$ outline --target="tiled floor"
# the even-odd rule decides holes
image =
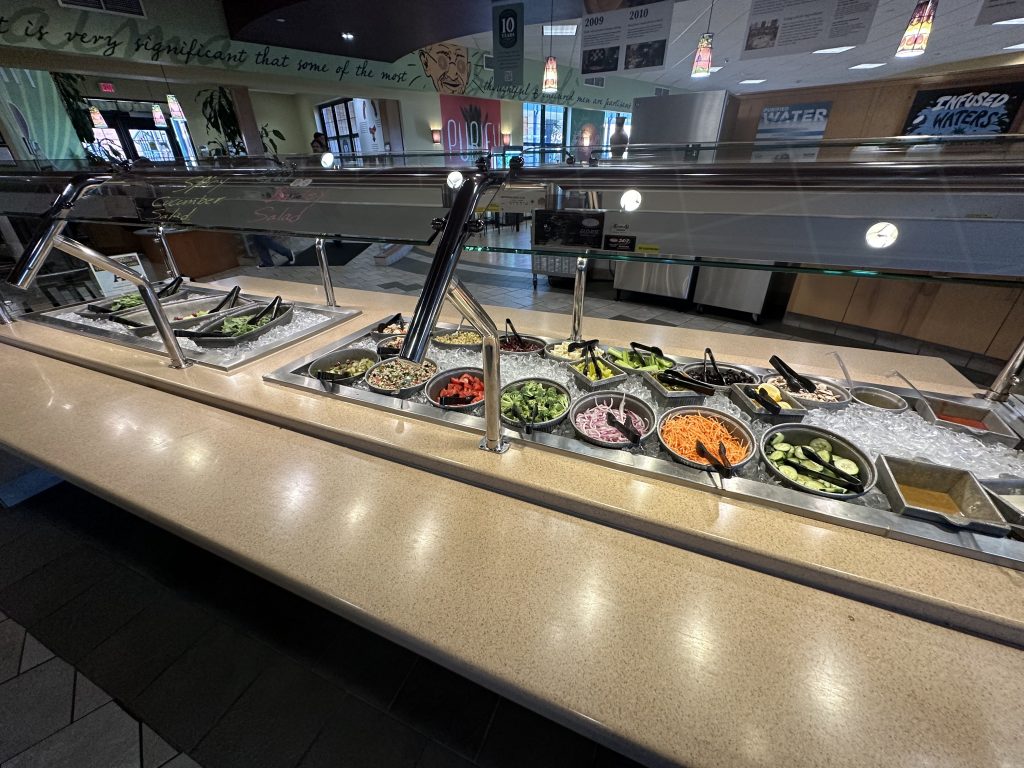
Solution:
[[[0,508],[0,768],[308,768],[355,766],[422,768],[557,766],[632,766],[632,762],[433,663],[278,588],[75,487],[62,483],[9,509]]]

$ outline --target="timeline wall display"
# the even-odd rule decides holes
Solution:
[[[984,0],[976,20],[976,25],[988,25],[1011,20],[1024,18],[1024,0]]]
[[[922,91],[918,92],[912,105],[903,129],[903,135],[931,135],[938,136],[961,135],[1002,134],[1010,130],[1024,97],[1024,83],[1013,83],[986,87],[972,87]]]
[[[745,39],[740,59],[753,59],[807,52],[844,46],[860,45],[866,41],[878,6],[878,0],[754,0],[747,20]]]
[[[664,68],[674,3],[670,0],[632,0],[585,0],[583,21],[581,70],[583,75]]]

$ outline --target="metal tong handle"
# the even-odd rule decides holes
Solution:
[[[282,300],[282,296],[278,295],[265,307],[248,321],[250,325],[256,325],[265,315],[270,314],[272,320]]]
[[[720,459],[713,454],[702,441],[697,440],[695,446],[698,454],[706,458],[713,469],[725,478],[732,478],[732,470],[721,463]]]
[[[592,340],[572,342],[568,345],[567,350],[569,352],[577,351],[586,347],[593,347],[599,343],[599,339],[590,339]]]
[[[376,332],[381,333],[390,325],[395,323],[399,323],[400,329],[404,331],[404,321],[401,313],[397,313],[396,315],[378,324]]]
[[[505,318],[506,331],[506,335],[510,330],[512,335],[518,344],[522,345],[524,344],[523,340],[521,336],[516,329],[510,318]]]
[[[631,425],[628,415],[624,421],[620,421],[611,411],[606,411],[606,418],[607,424],[615,428],[634,445],[638,445],[640,440],[641,434]]]
[[[664,358],[664,354],[660,348],[656,346],[651,346],[632,341],[634,342],[630,342],[630,346],[639,357],[642,363],[643,359],[643,355],[640,350],[648,352],[651,356],[650,363],[652,365],[656,364],[657,359]]]
[[[814,458],[812,459],[836,474],[840,478],[861,488],[865,487],[864,486],[863,480],[840,469],[831,461],[825,460],[817,450],[808,447],[804,447],[804,454],[810,452]]]
[[[233,307],[240,293],[240,286],[236,285],[217,305],[211,312],[210,314],[214,314],[228,307]]]
[[[713,386],[700,381],[680,371],[673,369],[669,369],[656,374],[656,378],[663,382],[667,380],[671,383],[678,384],[686,387],[697,393],[707,396],[713,396],[716,391]]]
[[[750,385],[746,385],[743,389],[743,393],[750,399],[763,407],[769,413],[773,415],[777,415],[782,411],[781,406],[769,397],[759,390]]]
[[[922,391],[918,389],[916,385],[900,372],[894,369],[890,374],[890,375],[898,377],[910,387],[917,395],[920,399],[927,403],[928,399]]]
[[[829,351],[828,354],[834,357],[838,364],[844,375],[847,388],[852,388],[854,385],[849,371],[843,359],[839,353],[834,351]]]
[[[156,293],[157,298],[163,298],[177,293],[182,284],[183,280],[183,276],[178,276]]]
[[[811,393],[816,392],[816,387],[813,381],[803,375],[798,373],[775,354],[768,360],[773,368],[785,379],[790,390],[795,392],[804,391]]]
[[[707,377],[707,368],[709,361],[715,375],[724,385],[725,379],[718,367],[710,346],[704,350],[703,367],[703,371],[706,379]]]

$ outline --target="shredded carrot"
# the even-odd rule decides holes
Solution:
[[[749,454],[751,448],[743,441],[734,437],[727,427],[717,419],[696,414],[675,416],[664,423],[661,430],[662,438],[669,447],[683,457],[695,463],[707,465],[709,461],[697,452],[696,445],[698,439],[717,457],[719,442],[725,443],[727,460],[732,464],[736,464],[744,460]]]

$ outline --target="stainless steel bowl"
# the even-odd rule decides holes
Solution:
[[[606,357],[599,360],[614,372],[611,377],[592,381],[586,374],[581,372],[576,366],[585,361],[563,362],[573,379],[582,390],[589,391],[594,391],[612,389],[626,382],[627,376],[622,370],[613,364]]]
[[[895,413],[900,413],[908,410],[909,405],[905,399],[898,395],[882,388],[867,386],[855,386],[849,390],[853,401],[866,406]]]
[[[376,363],[380,361],[379,355],[371,349],[348,348],[333,351],[313,361],[308,367],[308,375],[314,378],[321,372],[325,372],[335,364],[361,359],[368,359]],[[347,385],[358,381],[364,377],[365,372],[355,376],[331,379],[330,385]]]
[[[531,341],[539,346],[536,350],[526,352],[522,351],[511,351],[502,349],[500,354],[505,355],[525,356],[526,355],[539,355],[543,353],[545,345],[544,339],[534,336],[520,334],[520,339]],[[506,334],[499,337],[499,343],[507,339],[512,338],[511,334]]]
[[[761,439],[759,447],[761,459],[768,472],[785,486],[811,494],[832,499],[847,500],[863,495],[873,488],[877,480],[877,472],[867,453],[842,436],[825,429],[804,425],[779,425],[766,431]],[[833,446],[833,455],[850,460],[856,463],[860,471],[859,477],[864,483],[863,491],[840,494],[806,488],[783,475],[767,458],[770,453],[769,444],[774,435],[779,433],[783,435],[785,442],[795,445],[805,445],[815,438],[823,438]]]
[[[733,371],[746,375],[750,381],[745,383],[755,384],[759,382],[758,374],[753,371],[738,365],[718,362],[717,367],[722,371]],[[681,370],[689,376],[697,378],[694,374],[703,372],[703,362],[684,364]],[[712,386],[719,392],[727,395],[732,385],[730,384],[724,385],[712,384],[708,383]]]
[[[377,363],[368,370],[365,375],[365,379],[367,386],[372,392],[404,398],[409,397],[422,389],[429,379],[433,377],[438,369],[436,361],[428,358],[423,358],[423,365],[432,364],[434,367],[434,372],[427,376],[419,383],[398,389],[389,389],[372,384],[371,379],[373,372],[382,366],[388,365],[396,362],[394,358],[386,358]]]
[[[739,469],[747,465],[757,454],[755,437],[748,426],[739,419],[728,413],[717,409],[700,406],[682,406],[665,411],[659,419],[657,431],[658,439],[665,451],[676,461],[689,467],[701,470],[707,470],[710,465],[704,462],[696,462],[680,454],[666,443],[662,435],[662,430],[665,424],[672,419],[680,416],[697,415],[715,419],[721,422],[733,437],[746,443],[749,447],[748,455],[741,461],[732,463],[733,469]],[[707,446],[712,452],[716,452],[719,446]]]
[[[586,435],[576,424],[577,415],[601,403],[607,403],[616,411],[625,402],[625,410],[634,412],[646,422],[648,426],[641,435],[640,444],[646,441],[654,432],[658,420],[654,411],[644,400],[626,393],[614,391],[610,392],[596,392],[583,395],[573,402],[569,410],[569,417],[577,436],[581,439],[595,445],[608,448],[619,449],[632,447],[629,442],[614,442],[606,441]]]
[[[526,382],[535,381],[547,387],[552,387],[564,393],[569,403],[561,415],[549,420],[537,422],[531,425],[532,429],[542,431],[551,431],[565,420],[569,413],[571,402],[571,395],[564,385],[554,380],[542,377],[529,377],[510,382],[500,391],[503,397],[507,392],[520,389]],[[521,421],[507,418],[503,413],[500,420],[506,425],[516,429],[522,429],[523,425]]]
[[[454,329],[447,329],[439,328],[434,330],[431,341],[434,345],[441,349],[457,349],[482,350],[482,337],[480,342],[463,344],[461,343],[451,343],[440,341],[439,337],[448,335],[458,332]],[[479,334],[479,332],[472,328],[464,328],[462,332],[471,332]]]
[[[801,396],[802,393],[790,392],[786,387],[785,380],[778,374],[774,372],[763,376],[763,383],[771,383],[779,387],[778,379],[782,379],[782,384],[779,388],[787,392],[805,408],[820,408],[836,410],[846,407],[852,401],[852,396],[849,390],[835,383],[817,376],[805,376],[816,384],[821,384],[829,388],[839,399],[835,402],[823,402]]]
[[[395,357],[400,351],[405,338],[405,334],[394,334],[392,335],[383,335],[378,337],[376,348],[377,353],[381,359],[385,359]],[[387,346],[390,341],[392,344],[395,339],[399,340],[397,348],[389,349]]]
[[[448,384],[452,378],[456,378],[467,373],[483,380],[483,369],[478,367],[461,367],[450,369],[440,372],[430,379],[424,387],[424,394],[433,405],[441,409],[460,412],[472,411],[483,405],[483,400],[473,403],[461,405],[442,405],[439,400],[439,394]]]

